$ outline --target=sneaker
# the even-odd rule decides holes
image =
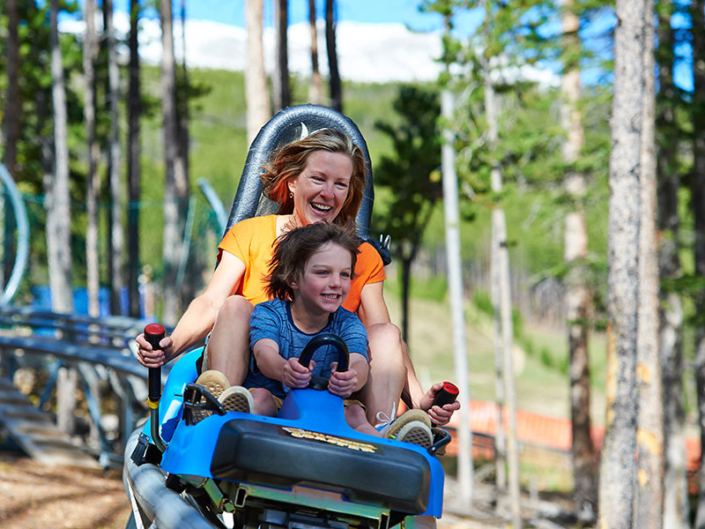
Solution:
[[[218,398],[226,412],[231,411],[235,411],[245,413],[253,413],[254,404],[252,395],[249,390],[240,386],[231,386],[222,393]]]
[[[216,370],[207,370],[200,375],[196,380],[195,383],[202,386],[214,397],[218,399],[225,390],[231,386],[227,378],[224,374]],[[206,410],[193,409],[193,422],[196,424],[212,414],[214,412]],[[204,403],[207,401],[202,397],[200,402]]]
[[[429,417],[423,410],[414,409],[406,412],[388,425],[380,432],[384,438],[415,444],[429,449],[433,443],[433,439],[431,431],[431,422]]]

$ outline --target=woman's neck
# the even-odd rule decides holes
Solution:
[[[326,312],[313,314],[300,300],[295,300],[290,303],[292,318],[296,327],[307,334],[311,334],[319,332],[327,325],[330,318],[330,313]]]
[[[282,235],[295,228],[303,226],[303,224],[295,213],[294,214],[282,215],[277,215],[276,232],[276,236],[278,237]]]

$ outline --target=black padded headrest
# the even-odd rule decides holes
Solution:
[[[309,132],[326,128],[340,130],[349,136],[355,144],[363,150],[367,172],[367,182],[362,202],[356,218],[358,235],[365,240],[368,236],[374,199],[371,164],[366,143],[359,130],[353,121],[334,110],[320,106],[307,104],[289,107],[280,111],[262,128],[250,147],[243,171],[225,230],[226,233],[235,224],[247,218],[275,213],[278,211],[278,205],[262,196],[261,168],[277,147],[300,138],[303,124]]]

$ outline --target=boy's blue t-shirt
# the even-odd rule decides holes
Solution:
[[[341,307],[331,316],[327,325],[318,333],[306,334],[296,327],[291,314],[290,303],[279,299],[274,299],[255,306],[250,322],[250,347],[253,348],[255,343],[262,339],[271,339],[279,345],[279,354],[286,359],[294,357],[298,358],[306,345],[315,336],[325,333],[335,333],[346,342],[350,353],[358,353],[368,359],[367,349],[368,343],[366,329],[355,314]],[[251,355],[249,372],[243,384],[247,388],[263,387],[279,398],[283,398],[290,389],[280,382],[267,377],[259,371],[254,356]],[[331,374],[330,363],[338,360],[337,348],[328,345],[318,348],[312,356],[316,364],[312,374],[328,378]]]

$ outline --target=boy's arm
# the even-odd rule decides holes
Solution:
[[[345,398],[349,397],[352,393],[361,389],[366,384],[369,371],[369,365],[365,356],[358,353],[350,353],[349,371],[341,372],[333,371],[330,378],[329,385],[329,391],[334,394]]]
[[[282,382],[285,386],[293,388],[304,388],[309,384],[311,377],[311,371],[315,366],[315,362],[311,361],[309,369],[300,364],[297,358],[285,359],[279,354],[279,346],[274,340],[265,338],[256,342],[253,347],[253,353],[259,369],[266,377]]]

